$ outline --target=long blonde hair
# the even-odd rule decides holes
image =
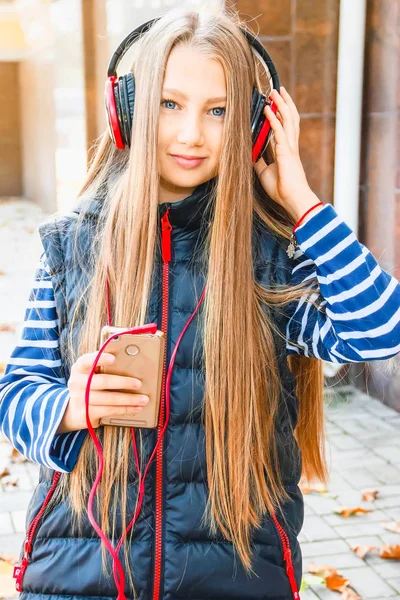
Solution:
[[[104,263],[108,263],[110,292],[114,322],[120,326],[134,326],[144,324],[147,312],[157,239],[159,176],[157,170],[157,143],[159,106],[165,66],[170,52],[177,44],[189,44],[220,61],[226,74],[227,104],[222,151],[214,201],[214,215],[207,232],[207,293],[203,304],[205,385],[204,405],[207,475],[209,490],[207,517],[211,531],[219,531],[233,543],[246,569],[251,571],[251,529],[260,525],[262,516],[277,509],[288,497],[276,461],[277,454],[274,427],[281,391],[274,340],[277,333],[263,306],[282,306],[294,301],[316,285],[262,287],[255,279],[252,258],[252,231],[254,215],[258,216],[266,230],[288,241],[293,223],[292,217],[266,196],[255,192],[249,121],[252,88],[259,82],[255,58],[239,26],[245,26],[236,15],[225,10],[215,15],[196,10],[174,9],[165,14],[132,48],[136,93],[131,148],[121,151],[114,148],[106,131],[98,141],[88,173],[79,195],[80,199],[101,197],[103,218],[93,238],[94,253],[89,288],[81,292],[85,313],[77,349],[71,344],[71,361],[100,347],[99,333],[106,320]],[[304,476],[326,481],[327,471],[324,453],[322,362],[313,359],[289,357],[288,363],[297,380],[297,393],[300,403],[298,424],[294,433],[302,453]],[[115,519],[109,519],[110,508],[116,509],[116,501],[121,502],[123,522],[126,518],[127,477],[130,452],[130,431],[123,428],[105,427],[103,434],[105,465],[99,496],[102,527],[108,532],[115,527]],[[88,435],[72,473],[62,479],[75,515],[83,515],[96,464],[96,455],[92,441]]]

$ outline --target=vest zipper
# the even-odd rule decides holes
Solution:
[[[286,573],[288,577],[290,584],[293,596],[293,600],[300,600],[300,596],[298,590],[297,583],[295,577],[295,573],[292,561],[292,556],[289,539],[285,531],[278,521],[276,515],[273,514],[272,516],[277,529],[279,533],[283,548],[284,559],[286,564]]]
[[[153,600],[159,600],[161,583],[161,578],[163,523],[162,515],[163,507],[163,439],[161,439],[156,454],[156,503],[155,526],[155,554],[154,577]],[[171,260],[171,237],[172,227],[168,216],[170,208],[169,205],[166,212],[161,218],[161,233],[162,237],[161,241],[163,266],[162,287],[162,329],[167,339],[168,319],[169,272],[169,263]],[[165,404],[167,356],[167,351],[165,351],[162,381],[162,392],[160,406],[157,436],[158,443],[164,423],[165,415]]]
[[[30,555],[32,551],[33,539],[40,520],[44,514],[45,510],[51,499],[61,476],[61,472],[55,471],[52,482],[41,508],[33,519],[28,529],[24,544],[24,556],[21,565],[17,565],[14,567],[13,576],[16,580],[16,590],[21,593],[22,590],[22,583],[25,572],[30,560]]]

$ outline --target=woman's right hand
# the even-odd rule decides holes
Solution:
[[[149,402],[149,397],[140,393],[141,382],[138,378],[96,372],[98,367],[111,365],[115,359],[114,354],[103,352],[98,362],[91,382],[89,398],[89,416],[92,426],[96,429],[100,424],[101,418],[113,415],[124,415],[137,414]],[[70,397],[66,410],[56,433],[63,433],[87,428],[85,402],[85,395],[88,378],[98,352],[94,352],[81,355],[72,366],[68,386]],[[131,390],[130,392],[120,390]]]

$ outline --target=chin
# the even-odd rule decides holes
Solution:
[[[194,173],[189,170],[182,173],[171,173],[171,171],[167,174],[161,176],[168,185],[184,188],[189,187],[194,187],[199,185],[202,183],[207,181],[214,176],[210,173]]]

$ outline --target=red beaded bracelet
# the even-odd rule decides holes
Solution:
[[[308,214],[315,208],[323,204],[324,203],[320,201],[307,210],[303,215],[297,222],[293,228],[292,233],[290,238],[290,242],[286,252],[288,253],[289,259],[293,257],[298,246],[297,242],[294,235],[295,232],[298,227],[307,215]]]

